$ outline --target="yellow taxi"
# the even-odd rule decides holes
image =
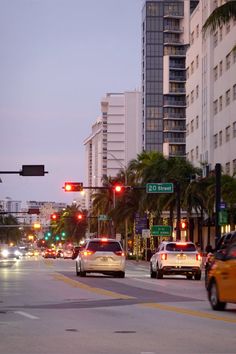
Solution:
[[[214,260],[210,270],[209,271],[207,287],[208,295],[209,300],[211,305],[214,310],[224,310],[226,306],[226,303],[236,303],[236,241],[228,245],[224,252],[216,252]]]

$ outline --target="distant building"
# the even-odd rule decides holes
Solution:
[[[102,186],[102,177],[105,176],[115,177],[120,170],[126,168],[131,159],[137,158],[137,154],[141,152],[142,148],[141,143],[141,93],[138,91],[131,91],[122,93],[107,93],[105,97],[101,100],[101,110],[102,116],[98,118],[92,127],[92,132],[88,138],[84,141],[86,157],[86,170],[85,185],[90,186]],[[88,209],[91,205],[91,189],[86,192],[86,205]]]
[[[146,0],[142,12],[142,110],[143,131],[142,144],[144,150],[149,151],[156,151],[163,152],[166,157],[178,156],[185,157],[186,155],[185,145],[186,141],[186,98],[185,94],[186,70],[185,64],[186,52],[189,41],[189,22],[190,14],[194,9],[199,1],[171,0]]]
[[[6,199],[0,200],[0,205],[3,211],[11,213],[16,213],[21,211],[21,206],[22,202],[21,201],[17,201],[13,200],[9,197],[4,198]]]
[[[186,126],[187,130],[186,145],[187,158],[196,166],[204,166],[213,171],[216,163],[221,163],[224,173],[231,175],[236,172],[236,60],[236,50],[232,50],[235,46],[236,32],[236,21],[231,21],[227,24],[219,28],[213,33],[208,32],[204,38],[201,28],[207,18],[217,5],[221,5],[222,1],[201,1],[193,13],[190,20],[190,46],[187,52],[186,64],[187,70],[187,82],[186,86],[187,104],[187,122]]]

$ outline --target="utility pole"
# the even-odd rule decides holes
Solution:
[[[221,236],[221,227],[219,224],[219,217],[221,198],[221,164],[219,163],[218,162],[215,166],[215,214],[216,212],[215,221],[215,246],[216,246]]]

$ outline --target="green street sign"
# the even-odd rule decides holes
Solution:
[[[146,186],[146,192],[149,193],[173,193],[174,188],[173,187],[173,183],[147,183]]]
[[[171,226],[167,225],[153,225],[151,228],[151,235],[154,236],[171,236],[172,232],[172,230]]]
[[[98,216],[98,220],[101,221],[105,221],[109,220],[109,217],[106,215],[101,214],[101,215]]]
[[[222,210],[220,211],[219,212],[219,225],[226,225],[228,222],[228,214],[226,210]]]

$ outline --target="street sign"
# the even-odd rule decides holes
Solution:
[[[173,187],[173,183],[147,183],[146,186],[146,192],[149,193],[173,193],[174,188]]]
[[[101,215],[98,216],[98,220],[101,221],[105,221],[109,220],[109,217],[106,215],[101,214]]]
[[[151,229],[151,235],[154,236],[171,236],[172,232],[172,230],[171,226],[167,225],[153,225]]]
[[[222,210],[220,211],[219,212],[219,225],[226,225],[228,222],[228,214],[226,210]]]
[[[135,233],[138,234],[142,234],[142,230],[145,229],[147,229],[147,216],[140,216],[137,212],[135,215]]]
[[[220,202],[219,209],[222,210],[226,209],[227,207],[226,203],[224,202]]]
[[[142,237],[146,239],[149,238],[150,238],[150,229],[142,229]]]

